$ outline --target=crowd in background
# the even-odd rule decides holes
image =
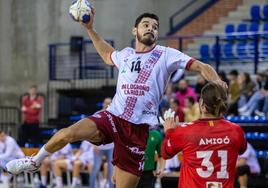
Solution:
[[[237,70],[232,70],[227,73],[223,71],[219,72],[219,74],[224,81],[228,84],[228,97],[229,109],[227,115],[234,116],[268,116],[268,70],[263,71],[258,73],[253,78],[248,72],[240,72]],[[190,85],[188,78],[182,78],[175,82],[169,84],[167,88],[164,96],[160,105],[160,113],[162,114],[166,109],[171,108],[175,111],[179,118],[181,122],[189,122],[198,119],[200,114],[198,105],[198,101],[200,96],[201,89],[206,83],[205,79],[199,74],[196,79],[196,83]]]

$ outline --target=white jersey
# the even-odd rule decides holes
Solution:
[[[158,45],[156,45],[152,50],[140,53],[135,51],[135,49],[127,47],[121,51],[114,51],[111,55],[111,59],[119,71],[116,92],[111,104],[107,109],[111,113],[134,124],[144,124],[154,125],[158,124],[157,114],[158,116],[158,107],[171,74],[178,69],[187,69],[193,61],[192,58],[175,49]]]
[[[111,144],[107,144],[103,145],[103,144],[98,146],[98,149],[101,150],[110,150],[114,148],[114,143],[109,143]]]
[[[0,154],[0,161],[5,159],[12,158],[19,158],[24,157],[24,154],[15,140],[15,139],[9,136],[6,136],[5,141],[1,142],[1,150],[2,150]]]
[[[50,159],[52,160],[56,160],[60,157],[64,156],[65,159],[70,159],[72,156],[72,148],[71,144],[67,144],[66,146],[56,152],[52,154]]]
[[[85,164],[94,162],[93,161],[93,154],[94,156],[93,150],[93,146],[90,142],[86,141],[82,141],[81,146],[80,144],[80,149],[82,152],[83,153],[79,156],[79,160],[80,160]]]

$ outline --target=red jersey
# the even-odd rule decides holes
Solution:
[[[183,155],[183,159],[181,165],[179,184],[179,188],[233,188],[237,158],[238,154],[242,154],[246,150],[247,144],[242,128],[238,125],[230,122],[221,118],[216,119],[202,119],[176,127],[175,129],[171,129],[167,131],[162,146],[161,151],[163,158],[167,159],[182,151]]]
[[[22,102],[24,123],[39,123],[40,121],[40,117],[42,105],[42,101],[43,101],[41,96],[38,96],[32,99],[27,95],[22,98]]]

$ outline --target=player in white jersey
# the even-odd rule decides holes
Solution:
[[[253,176],[257,176],[260,174],[261,170],[256,154],[255,150],[254,149],[250,143],[247,143],[247,148],[245,152],[242,155],[238,156],[237,167],[238,183],[239,181],[240,188],[247,188],[248,181],[248,177]]]
[[[15,174],[25,170],[29,171],[38,168],[39,163],[47,156],[61,148],[68,143],[80,140],[88,140],[93,143],[98,144],[105,144],[114,142],[114,146],[113,165],[116,166],[114,178],[117,188],[129,188],[136,187],[143,168],[144,154],[149,129],[149,125],[153,125],[157,123],[157,109],[171,74],[178,69],[184,69],[200,73],[206,80],[216,82],[227,87],[225,83],[221,81],[214,69],[210,66],[192,58],[175,49],[162,46],[156,44],[159,28],[159,19],[155,14],[145,13],[139,16],[136,20],[132,33],[136,39],[135,44],[135,49],[131,48],[126,48],[121,51],[117,51],[102,38],[95,30],[93,26],[94,16],[94,10],[90,22],[86,24],[83,24],[95,48],[106,64],[117,67],[119,71],[117,87],[116,93],[109,108],[105,111],[99,112],[88,118],[83,119],[68,128],[63,129],[56,133],[40,151],[37,155],[32,158],[32,163],[25,163],[25,159],[17,160],[11,162],[6,166],[10,172]]]
[[[24,157],[24,154],[17,143],[15,139],[10,136],[6,135],[5,132],[0,130],[0,168],[3,169],[4,169],[4,171],[1,175],[1,179],[4,183],[8,183],[9,181],[9,177],[5,170],[5,165],[10,161],[14,159],[18,159],[19,158]]]
[[[72,148],[71,144],[67,144],[66,146],[51,155],[51,156],[44,159],[41,164],[40,171],[41,179],[41,183],[40,188],[43,188],[47,186],[47,172],[53,170],[55,166],[55,164],[58,160],[69,159],[72,157]],[[60,178],[55,179],[58,181],[60,181],[61,176]],[[50,181],[52,181],[51,179]]]

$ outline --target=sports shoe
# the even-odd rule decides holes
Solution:
[[[37,165],[35,161],[33,161],[32,157],[25,157],[27,158],[16,159],[11,161],[6,164],[6,170],[10,173],[15,175],[19,174],[24,171],[32,173],[38,170],[40,166],[41,165]]]
[[[248,110],[248,107],[247,106],[243,106],[243,107],[238,108],[238,112],[241,113],[242,113]]]

